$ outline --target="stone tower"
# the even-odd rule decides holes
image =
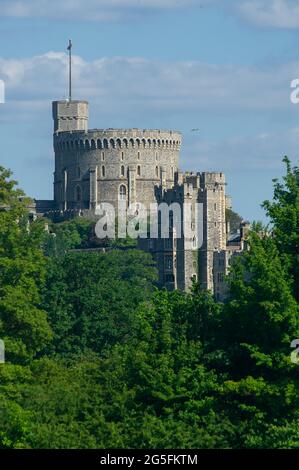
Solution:
[[[59,132],[86,131],[88,130],[88,108],[89,106],[87,101],[54,101],[52,104],[52,109],[54,124],[54,133]]]
[[[55,101],[53,105],[55,163],[54,184],[54,197],[56,206],[59,211],[71,216],[77,213],[87,212],[91,215],[99,203],[109,203],[117,208],[119,201],[125,201],[127,205],[134,203],[140,203],[146,206],[155,201],[155,187],[162,185],[165,189],[172,187],[174,183],[174,176],[178,169],[181,140],[181,134],[174,131],[130,129],[96,129],[88,130],[88,103],[84,101]]]
[[[203,244],[199,252],[199,282],[202,288],[213,291],[214,282],[213,277],[213,263],[214,253],[226,249],[226,220],[225,211],[226,205],[225,192],[226,182],[224,173],[212,173],[206,172],[200,174],[200,188],[198,201],[203,204]]]
[[[179,224],[171,228],[169,238],[158,237],[154,240],[139,240],[139,247],[151,252],[157,263],[159,274],[159,284],[170,290],[178,289],[185,291],[190,289],[193,280],[198,281],[202,289],[209,290],[214,293],[214,254],[226,249],[226,223],[225,208],[226,204],[225,193],[225,177],[223,173],[197,173],[189,172],[183,173],[179,171],[175,176],[175,182],[172,188],[165,189],[161,186],[156,193],[158,201],[166,203],[170,210],[171,206],[176,210],[175,205],[179,205],[181,209],[181,217]],[[186,234],[187,225],[183,222],[185,212],[189,205],[190,214],[187,218],[189,228]],[[179,231],[182,236],[177,237]]]

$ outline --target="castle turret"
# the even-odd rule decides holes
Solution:
[[[213,272],[213,258],[216,251],[226,250],[226,222],[225,209],[226,205],[225,192],[225,175],[222,173],[212,172],[203,172],[200,179],[201,190],[199,194],[199,202],[203,204],[203,244],[200,250],[200,284],[203,289],[207,290],[214,291]]]
[[[54,101],[52,104],[52,108],[54,123],[54,132],[77,131],[88,131],[88,109],[89,105],[87,101],[73,101]]]

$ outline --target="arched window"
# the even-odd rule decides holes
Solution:
[[[102,166],[101,171],[102,177],[105,177],[105,166]]]
[[[80,202],[82,199],[82,191],[80,186],[78,186],[80,185],[76,186],[75,195],[76,202]]]
[[[126,186],[122,185],[121,184],[119,191],[119,199],[122,200],[126,200],[126,192],[127,194]]]
[[[121,176],[125,176],[125,168],[122,164],[121,169]]]
[[[141,174],[141,168],[139,164],[137,167],[137,175],[140,176]]]

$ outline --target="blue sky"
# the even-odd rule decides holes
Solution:
[[[264,218],[260,203],[272,195],[272,178],[283,175],[281,159],[285,153],[297,164],[299,151],[299,107],[290,102],[290,82],[299,76],[298,32],[299,24],[299,3],[292,0],[63,0],[0,0],[0,78],[6,83],[6,103],[0,105],[1,164],[12,169],[21,186],[30,196],[46,199],[52,197],[53,166],[51,100],[67,98],[67,64],[66,47],[68,38],[72,38],[74,46],[74,97],[90,101],[90,127],[116,127],[167,128],[181,130],[183,134],[181,168],[202,171],[222,170],[227,174],[228,192],[232,195],[234,209],[250,220]],[[190,132],[194,128],[199,128],[199,132]]]

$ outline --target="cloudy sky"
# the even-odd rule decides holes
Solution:
[[[299,77],[299,1],[293,0],[62,0],[0,0],[0,77],[6,84],[6,103],[0,105],[1,165],[11,168],[25,191],[33,197],[47,199],[52,197],[52,180],[53,168],[51,100],[67,98],[67,41],[72,38],[74,46],[74,98],[90,100],[90,128],[129,127],[176,129],[183,132],[181,168],[202,171],[216,170],[225,171],[235,210],[251,220],[264,218],[260,203],[271,196],[272,179],[283,174],[282,158],[285,153],[297,164],[299,152],[299,105],[291,104],[291,81]]]

